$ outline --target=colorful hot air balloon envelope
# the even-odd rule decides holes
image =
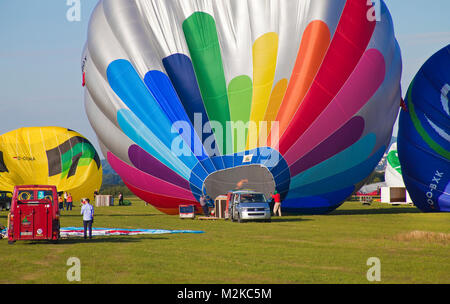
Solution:
[[[415,205],[424,212],[450,212],[450,113],[449,109],[450,87],[450,44],[432,56],[421,68],[410,85],[406,98],[407,111],[402,110],[400,116],[398,142],[398,152],[403,174],[403,178],[408,191]]]
[[[100,159],[93,145],[79,133],[60,127],[32,127],[18,129],[7,133],[0,136],[0,191],[12,191],[15,185],[55,185],[60,192],[66,191],[72,195],[74,201],[78,201],[85,196],[92,199],[94,190],[99,189],[102,183],[102,169]]]
[[[197,204],[202,192],[213,198],[235,188],[248,188],[263,192],[268,196],[276,190],[281,194],[283,212],[325,213],[335,209],[360,186],[382,157],[390,140],[400,101],[401,56],[394,34],[391,17],[385,5],[381,1],[379,21],[371,18],[372,4],[359,0],[203,0],[142,0],[126,1],[104,0],[99,2],[91,18],[83,60],[86,112],[99,140],[102,150],[112,167],[134,193],[167,214],[177,214],[179,204]]]

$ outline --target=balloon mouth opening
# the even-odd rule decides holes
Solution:
[[[249,165],[226,169],[214,172],[206,178],[203,184],[203,193],[214,199],[220,195],[224,195],[231,190],[251,190],[262,193],[266,196],[267,200],[271,198],[270,194],[275,191],[275,183],[274,178],[268,168],[260,165],[252,164],[254,165]]]

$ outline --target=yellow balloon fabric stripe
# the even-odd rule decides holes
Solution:
[[[276,121],[276,119],[279,109],[280,108],[287,89],[288,83],[288,79],[281,79],[274,87],[269,102],[264,119],[268,124],[267,132],[264,134],[260,133],[260,137],[265,139],[262,143],[261,141],[259,146],[263,146],[267,142],[267,138],[270,132],[272,126],[271,122]],[[262,129],[261,132],[265,132]]]
[[[260,121],[263,121],[268,107],[271,93],[273,86],[275,75],[277,59],[279,38],[277,33],[271,32],[272,33],[267,33],[257,39],[253,46],[253,90],[252,107],[250,120],[258,125]],[[248,138],[247,149],[254,149],[258,146],[265,145],[265,142],[255,146],[255,141]],[[259,135],[259,130],[256,134],[249,134],[249,137]]]

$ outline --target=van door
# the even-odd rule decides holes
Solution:
[[[34,215],[32,206],[28,204],[29,201],[33,201],[34,197],[34,191],[30,190],[25,191],[19,191],[17,198],[17,212],[19,217],[18,228],[15,233],[17,233],[17,239],[27,240],[33,238],[33,229]]]
[[[238,215],[238,205],[240,201],[240,196],[239,194],[235,194],[233,198],[233,213],[232,213],[234,218],[236,219]]]
[[[51,209],[52,205],[50,201],[53,198],[49,195],[48,191],[38,190],[37,193],[37,198],[36,202],[33,206],[34,212],[34,222],[33,237],[36,239],[46,239],[51,238],[52,232],[52,226],[51,222],[52,218]]]
[[[20,218],[18,233],[18,238],[27,240],[28,239],[33,239],[33,228],[34,216],[33,209],[31,208],[27,205],[21,202],[20,201],[18,206],[19,214],[19,220]]]

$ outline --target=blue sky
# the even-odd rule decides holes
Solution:
[[[0,0],[0,103],[1,107],[0,134],[25,126],[45,126],[49,125],[62,126],[76,130],[85,136],[98,147],[95,135],[88,121],[84,110],[80,68],[81,52],[86,39],[86,33],[90,15],[98,0],[81,0],[81,22],[69,22],[65,16],[69,7],[66,0]],[[402,50],[403,64],[403,72],[402,85],[404,94],[410,82],[422,64],[435,52],[450,43],[450,0],[385,0],[393,17],[396,35]]]

